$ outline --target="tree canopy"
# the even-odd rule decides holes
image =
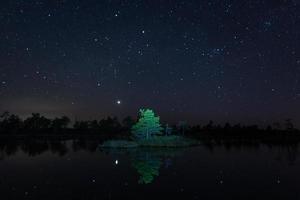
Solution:
[[[136,137],[139,139],[148,139],[152,137],[154,135],[159,135],[163,134],[161,132],[162,128],[160,123],[159,120],[160,120],[159,117],[154,114],[153,110],[149,109],[140,109],[140,113],[138,121],[132,128],[132,131],[135,137]]]

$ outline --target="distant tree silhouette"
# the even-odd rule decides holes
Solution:
[[[287,131],[292,131],[294,128],[294,126],[292,122],[292,119],[286,119],[285,122],[285,127]]]
[[[54,133],[57,135],[61,134],[65,136],[74,134],[80,136],[80,134],[85,135],[100,135],[109,137],[114,136],[121,138],[130,137],[130,132],[138,138],[143,139],[151,138],[154,135],[161,135],[163,129],[159,121],[159,117],[155,116],[154,112],[148,108],[140,110],[137,122],[129,116],[123,119],[121,124],[116,117],[108,117],[99,120],[81,121],[76,120],[72,127],[67,126],[72,122],[67,116],[57,117],[53,119],[49,119],[38,113],[32,113],[32,115],[23,120],[18,116],[5,111],[0,115],[0,134],[5,135],[5,136],[18,134],[23,135],[40,135]],[[264,128],[257,125],[245,125],[237,124],[233,125],[227,122],[225,125],[215,124],[211,119],[207,125],[201,126],[199,125],[189,126],[186,122],[182,121],[175,125],[171,126],[167,124],[163,125],[166,135],[171,132],[174,134],[180,134],[196,138],[222,138],[224,139],[232,137],[239,138],[255,139],[276,138],[284,137],[290,139],[293,137],[300,137],[300,131],[294,127],[292,119],[287,119],[281,123],[277,122]]]
[[[275,122],[273,123],[274,129],[279,130],[281,130],[281,124],[279,122]]]
[[[89,129],[89,123],[86,121],[76,121],[73,126],[73,128],[77,131],[85,131]]]
[[[112,117],[108,117],[105,119],[100,120],[99,125],[100,123],[100,129],[104,132],[108,133],[112,133],[119,132],[121,129],[121,125],[116,117],[110,118]]]
[[[7,111],[4,111],[1,115],[0,117],[1,121],[7,119],[10,115],[11,114]]]
[[[55,132],[61,131],[63,129],[67,128],[68,124],[70,123],[70,119],[66,116],[64,116],[60,118],[54,118],[56,119],[52,120],[51,127]]]
[[[228,131],[232,128],[230,124],[231,123],[226,122],[224,126],[224,130],[227,131]]]
[[[266,131],[271,132],[273,130],[272,127],[273,126],[268,125],[266,129]]]
[[[167,123],[164,128],[165,132],[164,130],[165,134],[166,135],[171,135],[173,130],[172,127],[170,127]]]
[[[49,129],[51,124],[51,120],[46,118],[38,113],[32,113],[32,116],[28,118],[24,121],[24,125],[25,129],[32,130],[44,130]]]
[[[179,121],[178,126],[178,128],[182,135],[185,135],[185,132],[187,128],[187,122],[185,121]]]
[[[209,130],[213,129],[214,128],[214,124],[212,120],[210,120],[207,125],[204,126],[204,129]]]
[[[71,121],[69,117],[65,116],[64,116],[62,117],[61,118],[61,122],[62,128],[67,128],[69,124]]]
[[[93,131],[99,131],[100,130],[100,126],[98,121],[97,120],[93,120],[89,122],[89,128]]]
[[[16,115],[12,114],[11,116],[9,112],[4,112],[0,117],[0,132],[11,133],[17,133],[22,127],[23,123],[21,119]]]
[[[133,118],[129,116],[128,116],[124,118],[122,122],[122,124],[125,130],[130,130],[135,123],[135,119],[134,121]]]
[[[233,126],[234,131],[235,130],[240,130],[241,128],[241,124],[239,123]]]

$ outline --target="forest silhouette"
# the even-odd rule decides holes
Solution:
[[[120,121],[119,121],[117,117],[108,117],[98,120],[84,120],[72,122],[68,116],[57,117],[53,119],[48,118],[38,113],[34,113],[25,119],[23,119],[17,115],[5,112],[0,115],[0,136],[13,137],[11,136],[28,137],[46,137],[55,136],[68,137],[72,138],[81,137],[120,138],[131,138],[131,127],[136,123],[135,119],[129,116]],[[226,123],[223,125],[216,124],[210,120],[207,124],[201,125],[195,125],[191,126],[182,121],[172,126],[167,124],[162,126],[163,127],[162,134],[169,135],[183,135],[197,139],[208,140],[212,139],[216,141],[238,139],[239,141],[244,140],[258,140],[265,141],[265,140],[282,143],[287,142],[300,142],[300,131],[295,128],[291,119],[286,119],[283,123],[276,122],[263,128],[256,125],[247,126],[239,124],[231,125],[230,123]]]

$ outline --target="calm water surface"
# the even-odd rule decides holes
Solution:
[[[265,145],[229,147],[221,146],[203,146],[181,149],[142,149],[120,150],[99,149],[96,142],[75,141],[59,142],[35,141],[26,142],[0,144],[0,190],[2,199],[117,199],[125,198],[130,199],[238,199],[300,199],[300,166],[298,158],[298,147],[290,146],[283,147],[277,146],[270,147]]]

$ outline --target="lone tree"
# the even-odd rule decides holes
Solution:
[[[137,123],[132,127],[132,131],[135,137],[136,137],[139,139],[148,139],[154,135],[159,135],[163,134],[161,132],[162,128],[159,121],[159,117],[156,117],[153,111],[149,109],[140,109],[140,115]]]

